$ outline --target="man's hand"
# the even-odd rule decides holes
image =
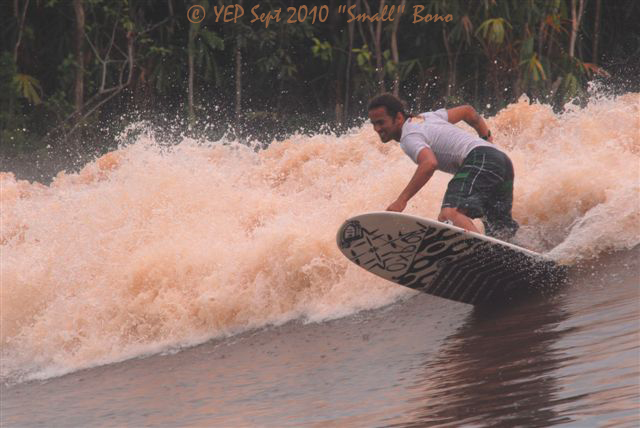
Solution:
[[[406,187],[397,199],[387,209],[387,211],[402,212],[405,208],[408,202],[426,183],[432,176],[438,165],[435,155],[429,147],[423,147],[417,155],[418,166],[412,178]]]
[[[402,212],[405,208],[407,204],[407,202],[403,200],[399,199],[395,201],[387,208],[387,211],[400,212]]]

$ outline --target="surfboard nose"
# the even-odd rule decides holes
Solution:
[[[363,237],[361,225],[359,221],[355,220],[350,220],[345,222],[339,230],[337,238],[339,247],[343,249],[347,249],[350,248],[352,242],[359,239]]]

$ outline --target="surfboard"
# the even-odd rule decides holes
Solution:
[[[566,268],[540,254],[521,247],[451,225],[436,221],[406,214],[385,211],[360,214],[346,220],[337,232],[337,244],[341,251],[349,260],[368,271],[397,284],[447,299],[474,305],[480,305],[523,292],[539,291],[543,292],[561,283],[566,275]]]

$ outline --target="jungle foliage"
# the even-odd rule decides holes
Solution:
[[[602,78],[605,87],[638,90],[640,34],[637,30],[640,8],[635,0],[350,0],[342,1],[246,0],[226,1],[154,0],[11,0],[0,14],[2,50],[0,57],[0,146],[5,154],[25,153],[45,147],[92,143],[97,150],[106,150],[116,133],[133,120],[145,120],[157,125],[174,124],[176,129],[215,139],[226,133],[245,139],[256,138],[265,141],[299,130],[316,131],[327,129],[340,132],[364,119],[367,99],[379,92],[392,91],[407,99],[416,111],[467,102],[490,114],[523,95],[560,107],[573,100],[585,99],[588,81]],[[381,14],[384,8],[405,6],[405,13],[392,21],[351,21],[337,8],[343,4],[357,13]],[[287,23],[287,7],[328,7],[324,21]],[[239,4],[245,13],[236,23],[217,19],[213,8]],[[423,6],[421,15],[452,15],[450,22],[412,22],[415,6]],[[259,14],[282,9],[281,22],[250,22],[255,5]],[[206,18],[196,25],[187,19],[187,9],[196,4],[205,7]]]

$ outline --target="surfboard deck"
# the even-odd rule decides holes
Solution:
[[[433,220],[405,214],[385,211],[366,213],[347,219],[337,232],[337,245],[349,260],[370,272],[395,283],[433,295],[460,302],[476,305],[480,305],[522,292],[543,291],[563,281],[566,275],[566,268],[539,254],[521,247]]]

